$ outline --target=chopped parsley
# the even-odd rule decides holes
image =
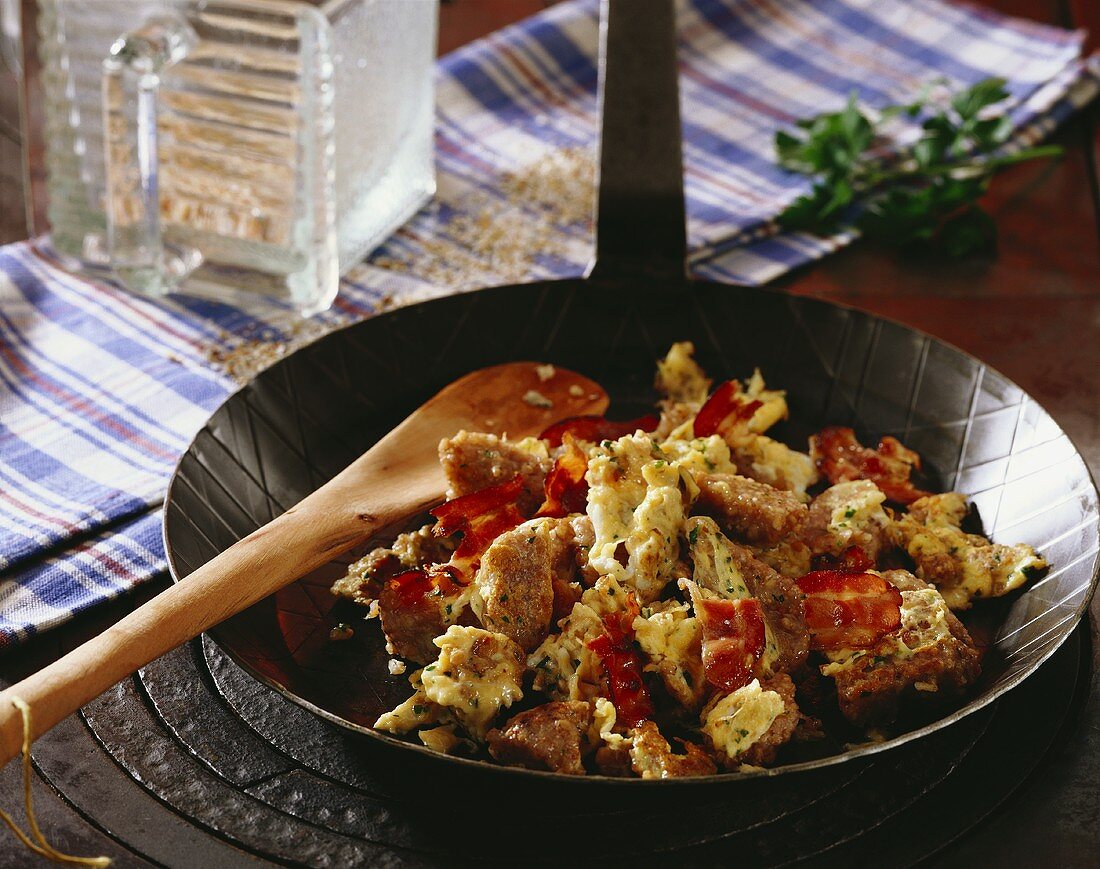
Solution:
[[[692,545],[696,545],[698,538],[698,526],[693,527],[688,536],[689,542]]]

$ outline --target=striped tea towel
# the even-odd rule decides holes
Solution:
[[[0,249],[0,647],[18,642],[165,570],[159,510],[174,461],[211,411],[245,378],[295,345],[390,306],[480,285],[580,274],[591,254],[597,31],[597,0],[570,0],[446,56],[438,64],[436,152],[440,191],[434,202],[347,276],[334,309],[307,322],[276,304],[259,302],[248,310],[193,299],[149,300],[65,274],[24,243]],[[853,89],[871,107],[905,101],[939,75],[961,87],[995,74],[1009,80],[1015,148],[1038,141],[1097,92],[1100,66],[1081,57],[1082,34],[1003,17],[979,8],[943,0],[693,0],[680,8],[681,87],[690,248],[694,270],[704,276],[747,285],[766,282],[852,240],[777,233],[773,217],[809,183],[776,167],[772,146],[775,131],[803,117],[840,106]]]

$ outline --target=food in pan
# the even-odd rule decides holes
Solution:
[[[686,342],[674,345],[657,367],[660,413],[623,423],[594,417],[567,419],[535,438],[513,441],[487,433],[459,432],[440,443],[440,460],[451,489],[429,525],[403,535],[352,564],[333,590],[378,614],[392,655],[391,673],[409,672],[413,696],[376,721],[380,730],[412,735],[439,752],[487,755],[500,763],[563,773],[668,778],[769,766],[831,741],[835,746],[876,737],[904,716],[936,714],[960,701],[980,674],[980,650],[955,613],[1011,592],[1045,571],[1046,561],[1028,545],[996,545],[977,533],[964,495],[924,491],[917,482],[921,457],[890,436],[873,449],[859,443],[851,429],[832,427],[816,433],[804,454],[767,435],[789,413],[784,391],[769,389],[760,373],[712,386]]]

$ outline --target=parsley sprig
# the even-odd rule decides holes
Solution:
[[[930,98],[943,81],[932,82],[910,103],[888,107],[871,118],[859,105],[854,92],[842,110],[799,121],[794,132],[777,131],[775,144],[779,162],[785,169],[816,178],[812,191],[793,201],[777,219],[783,228],[830,235],[853,223],[864,235],[901,248],[930,243],[957,257],[992,247],[997,231],[992,218],[977,203],[997,170],[1010,164],[1061,154],[1059,146],[1034,147],[1007,153],[1001,150],[1011,133],[1011,121],[995,107],[1009,96],[1002,78],[989,78],[955,94],[946,104]],[[915,118],[927,112],[919,139],[908,147],[890,148],[882,126],[899,115]],[[854,204],[861,205],[853,219]]]

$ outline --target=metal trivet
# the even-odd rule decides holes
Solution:
[[[175,650],[84,708],[84,724],[71,718],[37,742],[36,768],[65,801],[39,798],[43,821],[60,847],[80,853],[108,853],[122,866],[393,865],[560,862],[649,863],[663,858],[680,866],[729,864],[768,865],[800,861],[904,866],[923,860],[975,826],[1012,793],[1038,765],[1060,732],[1074,721],[1090,686],[1088,628],[1080,629],[1037,674],[993,706],[923,740],[878,756],[796,776],[705,789],[656,792],[642,788],[633,797],[598,789],[505,783],[490,770],[476,773],[397,755],[315,717],[249,677],[207,640]],[[17,770],[9,765],[0,781],[9,794]],[[0,861],[19,858],[10,846],[0,853]]]

